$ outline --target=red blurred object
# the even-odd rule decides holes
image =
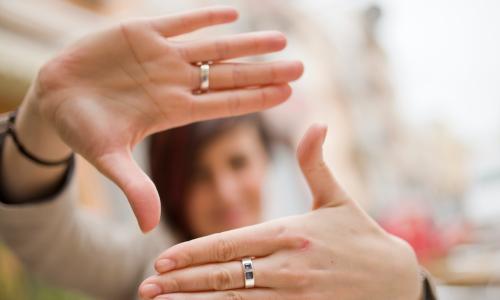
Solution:
[[[437,226],[430,211],[421,205],[415,204],[396,207],[390,212],[379,219],[379,224],[388,232],[407,241],[414,249],[420,262],[424,262],[436,259],[447,255],[452,247],[465,241],[469,233],[468,227],[463,222],[458,220],[442,226]]]

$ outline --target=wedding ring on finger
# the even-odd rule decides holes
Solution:
[[[246,289],[253,288],[255,287],[255,283],[254,270],[253,263],[251,258],[243,258],[241,261],[243,271],[244,279],[244,284]]]
[[[210,79],[209,81],[210,75],[210,67],[212,63],[213,62],[210,61],[206,62],[199,62],[196,64],[200,69],[200,86],[197,92],[198,93],[205,93],[209,91],[210,85]]]

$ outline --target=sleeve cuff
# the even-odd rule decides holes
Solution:
[[[0,204],[11,206],[24,206],[49,202],[58,197],[65,192],[73,179],[75,171],[75,157],[73,156],[70,160],[67,168],[64,174],[62,179],[54,191],[47,195],[21,200],[23,201],[16,201],[12,200],[6,195],[5,190],[0,181]]]
[[[423,280],[422,279],[423,289],[423,295],[422,299],[425,300],[436,300],[438,299],[435,286],[432,280],[430,273],[426,270],[422,268],[421,267],[421,272]]]

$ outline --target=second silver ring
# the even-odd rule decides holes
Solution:
[[[244,279],[244,285],[246,289],[253,288],[255,287],[255,282],[254,267],[253,263],[252,258],[248,257],[247,258],[243,258],[241,261],[243,271]]]

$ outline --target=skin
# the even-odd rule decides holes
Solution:
[[[262,207],[262,189],[266,173],[268,158],[257,130],[253,124],[242,124],[224,132],[213,140],[201,151],[187,198],[187,217],[193,234],[198,237],[258,223],[261,219]]]
[[[20,107],[16,127],[20,140],[30,152],[45,160],[60,160],[73,151],[81,155],[120,187],[127,197],[141,228],[146,233],[159,223],[160,204],[155,186],[132,159],[131,150],[136,144],[152,133],[197,121],[258,111],[280,104],[290,96],[289,82],[299,78],[303,71],[302,63],[295,61],[243,64],[226,62],[230,59],[279,51],[285,47],[286,41],[282,34],[275,32],[254,33],[186,42],[173,42],[169,38],[209,26],[231,22],[237,19],[237,12],[231,8],[215,7],[170,16],[132,20],[89,36],[63,51],[41,69]],[[299,162],[314,194],[315,208],[311,213],[213,235],[173,247],[163,254],[155,265],[161,275],[151,279],[141,287],[141,293],[152,292],[146,285],[161,286],[164,299],[220,299],[224,297],[233,299],[416,299],[420,288],[414,254],[407,245],[384,232],[352,201],[339,188],[321,158],[320,148],[325,129],[313,128],[299,149]],[[18,152],[11,139],[7,137],[2,159],[2,183],[11,200],[20,204],[33,197],[39,197],[53,190],[63,176],[65,167],[42,167],[31,162]],[[240,291],[242,280],[237,258],[256,255],[257,289]],[[211,71],[212,92],[198,95],[191,92],[199,86],[199,69],[192,63],[209,60],[216,62]],[[190,276],[190,286],[182,274]],[[205,292],[184,294],[187,290]]]
[[[286,46],[286,38],[279,32],[258,32],[184,42],[172,41],[168,38],[214,25],[233,22],[239,17],[235,9],[224,7],[212,7],[175,15],[132,20],[93,34],[64,50],[41,69],[19,109],[16,129],[22,142],[30,152],[43,159],[60,160],[73,151],[81,155],[120,187],[127,197],[141,229],[145,232],[152,230],[160,220],[160,203],[157,191],[153,183],[132,158],[131,149],[144,138],[156,132],[197,121],[258,111],[280,104],[290,96],[291,91],[288,82],[299,78],[304,70],[299,61],[272,62],[256,64],[243,64],[225,61],[230,59],[279,51]],[[53,190],[64,174],[65,166],[50,168],[38,166],[19,154],[9,137],[5,144],[2,169],[3,183],[10,198],[18,202],[44,195]],[[210,74],[211,92],[203,94],[193,93],[200,85],[198,61],[214,61]]]
[[[312,126],[306,134],[297,151],[298,160],[313,195],[313,210],[309,213],[215,234],[176,245],[160,255],[155,264],[158,274],[145,280],[138,291],[142,299],[168,300],[227,299],[256,300],[299,299],[383,300],[392,299],[397,300],[420,299],[422,286],[415,254],[407,243],[387,233],[358,206],[340,187],[322,159],[322,145],[327,132],[324,126]],[[240,259],[244,257],[254,257],[256,288],[245,289]]]

